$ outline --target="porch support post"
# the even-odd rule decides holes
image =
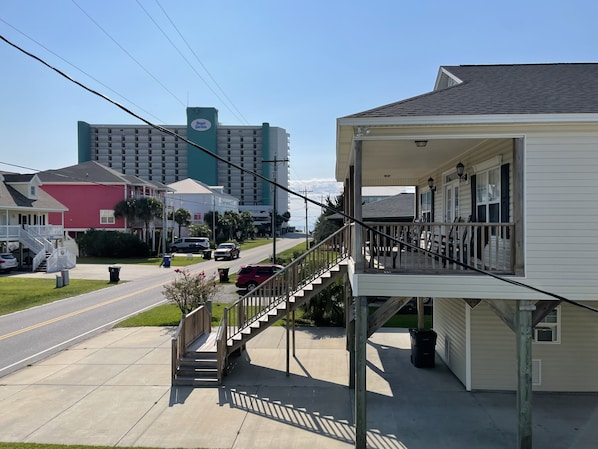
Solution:
[[[367,398],[366,375],[367,326],[367,316],[368,312],[367,301],[367,297],[361,296],[356,298],[356,319],[355,323],[356,333],[356,340],[355,357],[356,361],[355,378],[355,428],[356,434],[355,449],[366,449],[367,421]]]
[[[348,279],[345,279],[344,288],[345,305],[346,325],[346,348],[349,353],[349,388],[354,390],[355,386],[355,304],[348,286]]]
[[[424,329],[425,325],[424,316],[424,301],[423,297],[417,297],[417,321],[418,329]]]
[[[529,301],[520,301],[518,307],[516,314],[516,326],[517,361],[518,369],[517,398],[518,430],[518,449],[532,449],[532,337],[532,314],[536,307]]]
[[[368,315],[367,297],[356,295],[355,300],[356,315],[355,324],[355,424],[356,434],[355,449],[366,449],[367,417],[367,410],[366,367],[367,322]],[[354,197],[354,216],[356,220],[362,221],[362,141],[356,140],[354,148],[354,183],[353,187]],[[358,277],[364,270],[364,259],[362,250],[363,230],[360,225],[356,223],[354,237],[354,251],[353,256],[355,263],[355,273]]]
[[[524,138],[515,138],[513,144],[513,195],[512,199],[513,203],[513,216],[512,220],[514,224],[514,235],[510,237],[514,242],[514,251],[510,257],[515,259],[514,270],[516,275],[523,275],[524,270],[523,263],[523,225],[524,183],[523,177],[524,169]]]

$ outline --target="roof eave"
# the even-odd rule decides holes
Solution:
[[[504,114],[482,115],[455,115],[421,116],[369,117],[351,118],[339,118],[337,124],[337,129],[339,133],[341,128],[351,126],[391,126],[414,125],[440,125],[483,124],[531,123],[587,123],[598,122],[598,113],[576,113],[574,114]]]

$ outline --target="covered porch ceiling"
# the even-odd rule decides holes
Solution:
[[[349,169],[353,162],[353,142],[360,140],[362,144],[362,186],[413,186],[423,183],[431,174],[439,169],[448,169],[455,166],[464,156],[473,152],[485,144],[488,140],[500,136],[478,135],[468,135],[464,133],[448,133],[442,134],[431,128],[421,129],[416,132],[399,127],[389,126],[382,127],[364,126],[339,126],[337,137],[337,158],[336,173],[337,181],[342,182],[348,177]],[[419,146],[416,141],[426,142]]]

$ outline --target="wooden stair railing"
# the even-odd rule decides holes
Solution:
[[[351,234],[352,226],[346,225],[295,260],[275,275],[225,309],[222,321],[217,333],[218,371],[220,381],[226,368],[227,359],[230,353],[247,343],[253,337],[276,321],[292,307],[297,307],[337,279],[346,272],[346,267],[341,264],[350,257]]]

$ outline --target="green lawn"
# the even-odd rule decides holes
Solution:
[[[78,295],[114,285],[105,280],[88,280],[70,279],[69,285],[57,289],[55,279],[43,279],[8,277],[2,277],[0,280],[0,315],[6,314],[55,301],[61,299]]]
[[[181,312],[175,304],[165,304],[141,313],[117,324],[116,327],[162,326],[177,326],[181,318]],[[401,328],[417,328],[417,314],[396,314],[382,327]],[[221,322],[223,315],[224,308],[231,304],[225,303],[220,303],[216,302],[212,304],[212,325],[215,326]],[[313,322],[303,319],[303,310],[299,309],[295,315],[295,322],[296,326],[308,327],[313,326]],[[431,315],[425,315],[424,320],[424,325],[425,329],[432,329],[432,319]],[[286,318],[283,318],[274,324],[282,327],[286,324]]]

